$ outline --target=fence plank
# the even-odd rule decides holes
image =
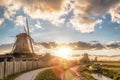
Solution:
[[[4,77],[4,62],[0,62],[0,79],[3,79]]]
[[[35,69],[41,67],[41,62],[37,61],[14,61],[10,62],[4,61],[6,62],[0,62],[0,79],[4,79],[4,77],[8,77],[7,76],[15,74],[21,72],[30,70]]]

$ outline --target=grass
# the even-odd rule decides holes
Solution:
[[[101,73],[106,76],[114,80],[120,80],[120,63],[118,62],[95,62],[94,64],[90,65],[90,66],[94,66],[94,67],[92,67],[92,70],[90,70],[86,65],[86,68],[84,64],[83,66],[82,64],[81,69],[83,71],[79,72],[89,80],[96,80],[92,77],[91,73],[97,73],[98,72],[97,67],[96,65],[96,67],[94,65],[97,64],[102,64],[102,69]]]
[[[23,73],[18,73],[14,75],[11,75],[7,77],[4,79],[2,80],[13,80],[17,77]]]
[[[60,79],[60,75],[61,71],[58,69],[57,68],[53,69],[49,69],[39,73],[36,78],[35,80],[62,80]]]
[[[96,62],[96,64],[102,64],[102,74],[113,79],[114,80],[120,80],[120,63],[118,62]]]
[[[90,71],[88,70],[88,66],[86,65],[82,65],[79,67],[79,71],[80,75],[81,75],[87,79],[88,80],[96,80],[92,75]]]
[[[82,75],[89,80],[96,80],[91,74],[89,71],[85,71],[80,74]]]
[[[114,62],[115,63],[108,62],[104,63],[106,62],[102,63],[102,62],[98,64],[102,64],[102,69],[106,69],[117,73],[120,73],[120,63]]]

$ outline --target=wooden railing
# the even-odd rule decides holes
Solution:
[[[33,60],[29,61],[21,61],[23,60],[18,61],[12,60],[14,61],[10,61],[4,60],[6,61],[0,62],[0,79],[4,79],[6,77],[10,75],[14,75],[14,74],[22,72],[27,71],[34,69],[40,68],[41,66],[41,62],[39,61],[34,60],[32,61]]]

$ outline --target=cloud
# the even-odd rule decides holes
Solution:
[[[1,0],[0,2],[0,6],[4,6],[9,4],[10,0]]]
[[[97,41],[93,41],[88,43],[86,42],[79,41],[77,42],[66,43],[68,44],[64,43],[59,44],[61,43],[51,42],[42,42],[34,43],[34,46],[33,44],[35,52],[39,54],[48,52],[50,52],[46,50],[54,49],[53,50],[57,48],[58,47],[63,45],[64,46],[69,46],[74,50],[89,50],[87,52],[89,53],[90,51],[90,54],[92,50],[93,52],[92,51],[93,55],[94,53],[101,54],[105,53],[110,54],[115,54],[119,52],[120,48],[120,41],[111,41],[106,44],[101,44],[101,43]],[[2,44],[4,45],[0,45],[0,53],[9,53],[12,49],[13,44]],[[98,52],[95,52],[96,49]],[[110,52],[107,52],[108,51]]]
[[[60,17],[62,16],[66,14],[67,14],[66,11],[65,6],[67,6],[67,1],[69,0],[28,0],[30,1],[26,0],[13,0],[12,4],[16,6],[18,6],[18,5],[23,8],[24,12],[32,18],[37,19],[47,20],[51,22],[51,23],[57,25],[55,24],[59,24],[64,23],[64,19]]]
[[[15,22],[17,26],[25,26],[26,22],[25,24],[26,20],[25,22],[26,18],[23,16],[17,16]]]
[[[33,45],[35,53],[40,54],[38,55],[45,53],[46,53],[46,48],[44,48],[44,46],[37,44],[35,44]]]
[[[0,45],[0,54],[10,53],[12,49],[13,44],[2,44],[4,45]]]
[[[38,20],[37,23],[36,22],[35,27],[39,29],[42,28],[41,24]]]
[[[74,0],[75,2],[73,12],[74,10],[74,15],[71,21],[69,22],[72,23],[73,27],[77,30],[83,33],[87,33],[95,31],[94,30],[95,25],[102,22],[102,21],[95,17],[105,17],[105,15],[110,13],[112,15],[114,14],[109,12],[111,11],[110,10],[120,3],[120,0]],[[114,19],[115,22],[118,20]]]
[[[0,7],[4,7],[4,15],[3,13],[4,18],[11,20],[13,19],[11,17],[16,14],[17,10],[21,9],[20,8],[20,7],[21,6],[12,4],[12,0],[1,0],[0,3]]]
[[[99,24],[103,21],[97,18],[99,17],[103,18],[104,17],[108,14],[110,14],[112,18],[112,20],[110,21],[120,23],[120,0],[1,0],[0,6],[4,6],[5,7],[4,16],[7,19],[12,20],[12,17],[16,14],[18,10],[22,9],[24,13],[25,14],[26,14],[33,19],[39,19],[46,20],[57,26],[58,26],[65,23],[66,20],[67,19],[63,16],[69,15],[67,14],[71,11],[73,12],[73,16],[72,17],[69,21],[70,22],[66,22],[67,23],[65,24],[70,23],[74,29],[83,33],[87,33],[94,32],[94,28],[96,24]],[[36,25],[38,26],[37,23]]]
[[[120,24],[120,4],[118,5],[114,8],[113,7],[110,11],[112,19],[112,22],[118,22],[116,23]]]
[[[120,41],[111,41],[106,44],[107,48],[112,49],[120,49]]]
[[[104,45],[98,42],[90,42],[90,43],[78,41],[79,42],[74,42],[73,45],[76,46],[74,49],[83,50],[98,50],[105,49]]]
[[[95,44],[91,44],[92,49],[96,49],[97,50],[101,49],[105,49],[104,45],[103,45],[100,43],[93,43]]]
[[[81,14],[83,14],[90,15],[88,14],[95,16],[95,15],[98,16],[103,16],[107,14],[111,8],[115,7],[116,5],[120,3],[120,0],[83,0],[85,1],[81,0],[77,0],[75,7],[80,10]]]
[[[70,22],[73,26],[73,28],[76,28],[74,29],[83,33],[87,33],[94,32],[94,26],[97,24],[102,22],[103,21],[93,18],[91,18],[87,16],[81,15],[82,16],[77,16],[70,20]]]
[[[78,42],[74,44],[77,46],[76,49],[84,50],[87,49],[91,49],[90,44],[85,42],[78,41]]]
[[[4,19],[2,18],[0,18],[0,26],[4,21]]]
[[[16,14],[17,9],[14,8],[14,6],[8,6],[5,10],[4,15],[3,13],[4,17],[5,18],[11,20],[13,19],[11,17]]]
[[[23,7],[24,11],[28,13],[31,12],[31,14],[34,13],[39,12],[39,14],[42,13],[55,11],[59,11],[60,10],[63,3],[63,0],[58,0],[60,1],[54,0],[50,1],[52,0],[13,0],[12,3],[14,5],[20,5],[18,6]]]
[[[57,26],[64,23],[64,19],[62,18],[61,17],[68,13],[68,7],[67,9],[69,2],[69,0],[2,0],[0,4],[0,6],[6,7],[3,9],[5,9],[4,14],[3,14],[6,19],[12,20],[12,17],[16,14],[18,10],[22,9],[24,12],[26,14],[32,18],[46,20],[50,21],[51,23],[57,25]]]

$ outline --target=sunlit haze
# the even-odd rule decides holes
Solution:
[[[70,48],[66,47],[63,47],[59,48],[55,51],[55,55],[66,59],[70,59],[71,58],[72,50]]]

